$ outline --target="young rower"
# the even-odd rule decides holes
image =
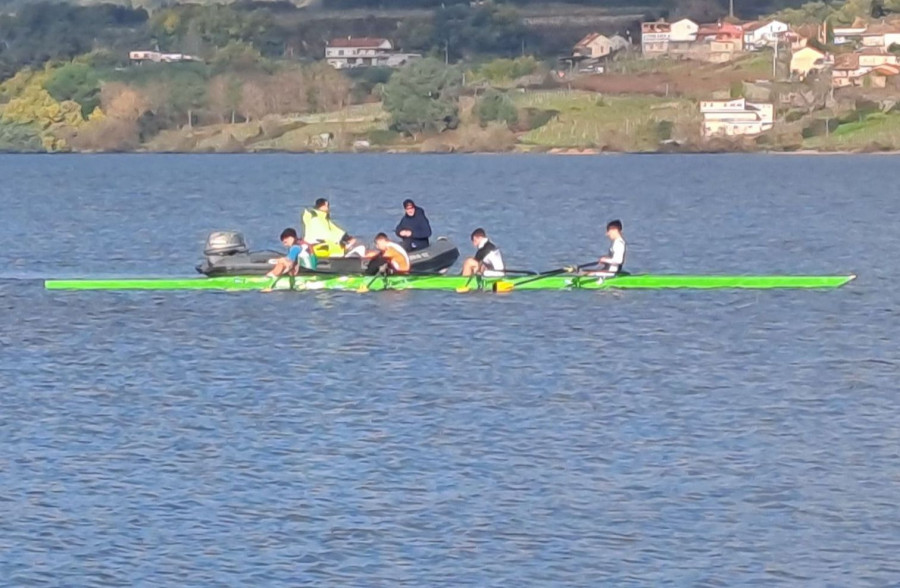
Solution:
[[[611,241],[611,245],[607,256],[600,257],[598,261],[599,266],[597,270],[590,272],[591,275],[597,275],[603,277],[611,277],[622,272],[625,263],[626,255],[626,243],[622,234],[623,226],[620,220],[612,220],[607,224],[606,231],[607,236]]]
[[[315,270],[317,266],[317,259],[310,245],[298,237],[296,230],[292,228],[288,228],[281,232],[280,239],[283,245],[288,248],[287,255],[277,260],[274,268],[266,274],[266,277],[275,278],[288,274],[293,276],[297,275],[301,268],[311,270]],[[268,291],[272,288],[270,288],[264,291]]]
[[[380,272],[392,274],[404,274],[410,271],[411,265],[409,256],[405,249],[399,245],[391,241],[385,233],[379,233],[375,238],[375,244],[378,254],[370,260],[367,270],[368,275],[373,275]]]
[[[462,276],[470,276],[474,274],[480,274],[486,277],[497,277],[505,275],[504,270],[504,263],[500,249],[489,240],[483,228],[477,228],[471,235],[471,240],[476,249],[475,255],[465,260],[463,265]]]

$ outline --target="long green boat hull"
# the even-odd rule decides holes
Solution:
[[[503,278],[502,281],[513,284],[513,290],[549,290],[660,289],[827,289],[840,287],[854,279],[854,275],[828,276],[648,275],[629,275],[605,279],[588,275],[552,275],[537,280],[532,276],[521,278]],[[274,290],[357,290],[365,286],[371,291],[394,290],[450,290],[465,289],[490,291],[499,278],[473,280],[459,276],[427,275],[376,277],[354,275],[344,276],[315,275],[279,279]],[[47,290],[190,290],[257,291],[265,289],[272,284],[271,278],[257,276],[239,277],[232,276],[211,278],[85,279],[44,281]]]

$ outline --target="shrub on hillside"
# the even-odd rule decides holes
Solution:
[[[521,132],[527,132],[542,127],[559,115],[559,110],[541,109],[530,107],[521,109],[518,113],[518,122],[515,126],[514,130]]]
[[[538,68],[538,63],[532,56],[513,59],[496,59],[481,66],[477,71],[478,74],[486,79],[494,82],[514,80],[523,76],[533,74]]]
[[[657,122],[655,129],[657,140],[661,142],[671,140],[672,138],[674,123],[668,120],[664,120]]]
[[[79,63],[70,63],[58,69],[54,70],[50,76],[44,84],[45,88],[54,99],[60,102],[71,100],[77,102],[81,107],[82,115],[86,118],[99,104],[100,82],[94,69],[90,65]]]
[[[72,136],[66,138],[68,144],[74,149],[80,151],[133,151],[140,143],[138,123],[133,120],[129,120],[114,118],[100,118],[89,122],[80,129]]]
[[[518,114],[514,104],[506,94],[493,89],[490,89],[481,97],[475,107],[475,113],[478,117],[480,122],[483,126],[490,122],[502,122],[509,126],[515,125],[518,120]]]
[[[400,134],[395,131],[388,129],[374,129],[368,132],[368,140],[373,145],[391,145],[397,142],[400,138]]]
[[[822,118],[811,121],[801,132],[802,137],[805,139],[818,136],[824,136],[834,132],[840,124],[838,120],[833,118],[829,119],[820,119]]]
[[[516,141],[515,136],[505,125],[498,123],[491,123],[485,128],[474,126],[465,127],[459,131],[459,150],[466,152],[503,152],[511,150],[515,145]]]
[[[43,151],[42,143],[39,130],[34,125],[9,122],[0,120],[0,152],[38,152]]]

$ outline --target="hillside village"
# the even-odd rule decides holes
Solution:
[[[858,18],[847,27],[831,22],[793,24],[775,17],[749,21],[728,17],[711,22],[654,19],[611,30],[598,29],[573,40],[570,50],[538,59],[527,55],[523,36],[520,58],[452,62],[449,43],[429,51],[411,51],[401,37],[347,35],[326,39],[312,60],[292,61],[287,44],[280,59],[269,62],[250,44],[228,40],[222,48],[196,43],[127,47],[125,63],[111,53],[112,68],[87,65],[97,60],[48,61],[42,70],[26,69],[0,85],[0,148],[33,150],[268,151],[272,150],[523,151],[593,152],[604,151],[835,150],[892,150],[900,148],[900,116],[894,113],[900,86],[900,21],[896,18]],[[406,113],[397,113],[410,99],[391,100],[400,91],[416,93],[417,105]],[[413,112],[444,112],[433,120],[416,120]],[[441,106],[425,106],[436,99]]]

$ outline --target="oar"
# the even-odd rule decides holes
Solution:
[[[366,284],[360,286],[356,291],[360,293],[365,293],[369,291],[371,286],[379,277],[383,277],[385,279],[385,283],[387,286],[387,278],[385,272],[380,269],[373,278]]]
[[[456,293],[468,293],[470,290],[469,286],[471,282],[475,277],[474,273],[469,276],[469,278],[464,285],[456,288]]]
[[[502,271],[504,274],[513,275],[529,275],[534,276],[539,273],[532,270],[524,270],[506,269]]]
[[[281,274],[279,275],[274,277],[272,281],[269,285],[268,287],[262,289],[261,292],[266,293],[272,292],[273,289],[276,284],[285,274]]]
[[[597,265],[599,261],[594,261],[576,266],[568,266],[554,270],[543,272],[532,278],[516,282],[501,280],[494,283],[492,288],[494,292],[502,293],[511,291],[517,286],[519,286],[546,278],[564,273],[571,273],[586,268]]]

